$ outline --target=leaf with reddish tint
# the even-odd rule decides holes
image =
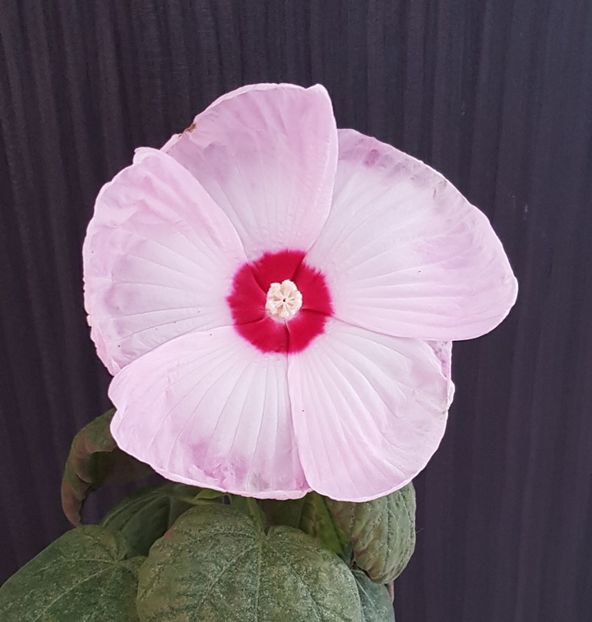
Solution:
[[[89,493],[100,486],[106,481],[130,482],[148,476],[152,471],[149,466],[122,452],[117,446],[110,432],[109,426],[115,410],[111,409],[88,424],[77,433],[73,440],[65,465],[61,488],[62,508],[68,520],[75,526],[80,525],[82,507]]]

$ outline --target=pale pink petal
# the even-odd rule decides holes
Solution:
[[[284,499],[302,497],[309,489],[301,468],[294,436],[287,384],[287,357],[283,354],[262,354],[239,336],[231,326],[180,336],[143,356],[115,375],[108,393],[117,410],[112,422],[111,431],[119,447],[152,467],[168,479],[252,497]]]
[[[142,149],[136,153],[133,165],[123,170],[101,190],[96,202],[94,215],[89,225],[83,249],[85,290],[85,304],[98,354],[113,374],[142,354],[179,335],[191,331],[232,324],[226,300],[235,271],[246,259],[240,240],[228,219],[194,178],[171,157],[158,150]]]
[[[193,125],[181,135],[172,138],[163,148],[193,174],[230,218],[243,242],[249,259],[254,260],[264,253],[288,249],[307,250],[318,236],[329,212],[337,157],[337,133],[330,99],[325,89],[319,85],[306,89],[288,84],[261,84],[241,88],[220,98],[195,118]]]
[[[324,273],[330,288],[336,318],[391,335],[429,340],[457,340],[477,337],[493,329],[506,316],[516,299],[517,283],[502,246],[485,215],[472,205],[443,177],[428,166],[390,146],[351,130],[339,130],[339,156],[332,210],[319,239],[307,255],[306,262]]]
[[[455,386],[452,380],[452,349],[453,343],[450,341],[427,341],[428,345],[432,348],[441,365],[442,372],[448,381],[448,404],[450,405],[454,399]]]
[[[364,501],[385,495],[405,485],[423,469],[439,444],[444,432],[449,402],[449,380],[443,375],[441,362],[427,343],[417,340],[387,336],[330,319],[323,334],[306,349],[288,359],[288,377],[294,422],[300,457],[308,483],[316,491],[337,500]]]

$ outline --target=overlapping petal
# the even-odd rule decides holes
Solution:
[[[452,403],[455,390],[455,386],[452,380],[452,347],[453,345],[451,341],[427,341],[428,345],[431,347],[440,363],[443,374],[448,381],[448,399],[449,405]]]
[[[111,425],[112,434],[120,448],[150,465],[167,479],[260,498],[298,498],[309,490],[300,463],[293,430],[287,383],[287,359],[285,354],[261,354],[258,350],[239,337],[231,326],[181,336],[144,355],[117,374],[110,387],[109,396],[118,409]]]
[[[327,324],[325,334],[316,340],[305,350],[289,358],[288,377],[294,424],[301,460],[308,483],[315,490],[336,500],[363,501],[379,497],[405,485],[423,468],[436,449],[444,432],[449,402],[449,381],[444,375],[441,362],[428,344],[417,340],[392,337],[358,328],[331,318]]]
[[[307,263],[323,271],[331,289],[336,317],[360,326],[397,336],[431,340],[456,340],[477,337],[493,329],[507,314],[516,299],[517,284],[501,244],[485,215],[469,203],[446,179],[426,165],[390,146],[351,130],[339,130],[339,155],[332,209],[321,235],[306,257]]]
[[[235,270],[246,260],[240,240],[225,214],[218,208],[196,179],[172,158],[159,150],[143,149],[137,152],[132,165],[121,172],[100,191],[84,245],[85,304],[99,356],[113,374],[139,356],[183,333],[233,323],[225,299],[230,291]]]
[[[242,88],[221,97],[196,117],[191,128],[168,142],[163,148],[196,177],[233,223],[244,244],[249,260],[256,260],[263,254],[287,249],[300,251],[308,249],[317,237],[329,213],[337,158],[337,132],[330,99],[324,87],[317,85],[308,89],[288,84],[261,84]]]

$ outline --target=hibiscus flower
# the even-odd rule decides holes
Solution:
[[[330,99],[323,86],[261,84],[243,87],[214,101],[183,134],[173,136],[161,149],[138,148],[132,163],[100,190],[84,244],[85,306],[98,354],[114,377],[108,392],[117,409],[110,429],[120,447],[171,480],[258,498],[298,498],[312,489],[337,500],[363,501],[385,495],[405,485],[426,465],[442,438],[452,394],[449,342],[477,337],[493,329],[507,314],[516,299],[517,284],[503,249],[487,218],[434,169],[386,144],[352,130],[337,130]]]

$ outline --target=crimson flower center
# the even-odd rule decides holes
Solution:
[[[317,337],[324,332],[326,321],[333,314],[330,294],[324,275],[306,264],[304,251],[285,250],[279,252],[263,254],[258,260],[241,265],[233,277],[231,293],[227,298],[235,329],[239,335],[263,352],[282,352],[295,353],[303,350]]]

